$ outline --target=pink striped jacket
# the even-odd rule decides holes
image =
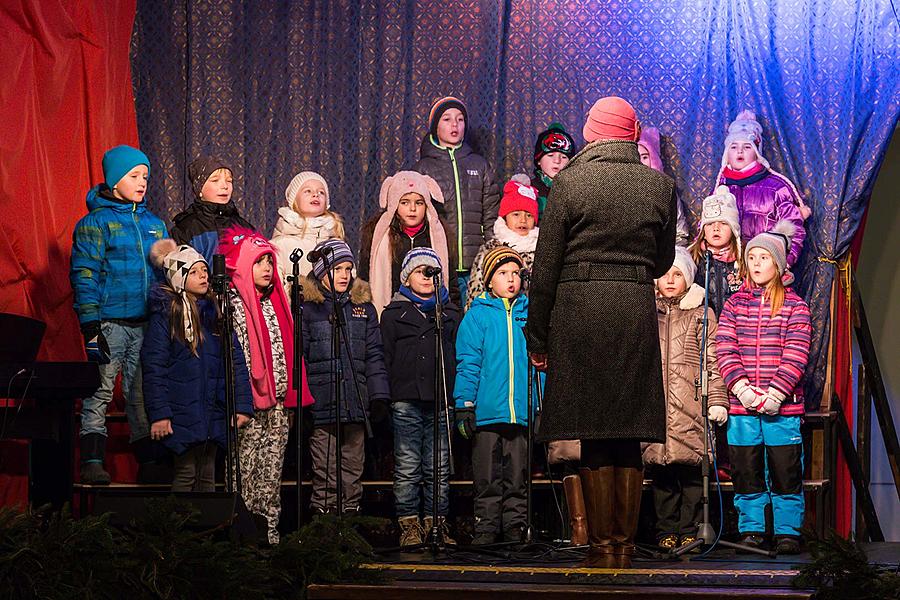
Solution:
[[[804,413],[803,391],[800,383],[809,357],[811,329],[809,307],[790,287],[785,290],[784,304],[779,313],[771,317],[771,305],[763,296],[763,289],[755,286],[749,288],[745,285],[727,300],[721,313],[716,340],[719,371],[729,390],[742,378],[765,390],[770,386],[780,391],[787,397],[780,409],[780,415],[799,415]],[[729,392],[730,414],[737,415],[757,414],[747,411],[735,396]]]

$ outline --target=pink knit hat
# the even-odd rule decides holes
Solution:
[[[660,155],[660,137],[659,130],[654,127],[642,128],[638,144],[646,149],[650,158],[650,168],[663,173],[663,164]]]
[[[583,129],[583,136],[588,143],[599,140],[617,140],[636,141],[639,124],[633,107],[625,100],[616,96],[610,96],[599,99],[591,108]]]
[[[225,255],[226,269],[234,289],[241,298],[247,325],[248,348],[243,349],[249,356],[251,390],[255,409],[269,409],[277,404],[271,337],[263,315],[261,301],[254,283],[253,266],[265,254],[272,255],[273,273],[277,273],[277,253],[271,243],[259,234],[249,229],[235,226],[223,231],[217,252]],[[296,406],[292,392],[294,385],[292,369],[293,359],[293,322],[284,287],[275,280],[270,298],[275,311],[282,338],[288,378],[288,391],[285,406]],[[305,367],[304,363],[302,402],[304,406],[312,404],[314,400],[306,384]]]

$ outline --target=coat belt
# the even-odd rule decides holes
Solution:
[[[645,283],[652,284],[653,280],[650,276],[646,267],[642,265],[630,265],[584,262],[580,262],[576,264],[565,264],[561,271],[559,282],[578,281],[612,281]]]

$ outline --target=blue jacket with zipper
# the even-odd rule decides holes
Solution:
[[[523,294],[512,300],[493,297],[486,292],[476,297],[461,323],[456,338],[457,371],[454,389],[455,409],[475,408],[476,426],[506,423],[527,426],[527,401],[529,362],[523,329],[527,321],[528,299]],[[536,387],[533,394],[534,411],[538,412]]]
[[[81,324],[112,319],[144,319],[147,315],[147,301],[151,286],[160,279],[148,260],[152,243],[168,236],[164,222],[146,209],[145,201],[137,204],[115,198],[108,187],[102,184],[91,189],[85,197],[89,213],[76,224],[73,235],[70,278],[74,294],[74,305]]]

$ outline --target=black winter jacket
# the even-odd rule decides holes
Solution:
[[[211,269],[212,257],[215,252],[219,242],[219,236],[223,230],[234,225],[238,225],[255,230],[254,226],[241,216],[233,203],[220,204],[198,200],[173,218],[174,225],[170,230],[171,237],[179,244],[188,244],[202,254],[209,264]]]
[[[389,374],[392,400],[410,402],[434,402],[434,394],[436,352],[434,311],[424,314],[407,298],[398,293],[382,313],[381,326],[386,366]],[[447,396],[452,402],[456,368],[455,339],[460,320],[460,310],[452,303],[444,306],[443,319],[443,346]]]
[[[430,134],[425,137],[420,148],[420,159],[412,169],[436,180],[444,194],[444,203],[434,203],[438,213],[448,225],[448,241],[450,254],[456,257],[458,269],[468,271],[475,256],[483,243],[492,237],[492,227],[498,215],[500,194],[492,169],[484,157],[475,153],[469,145],[464,142],[456,149],[437,146]]]

